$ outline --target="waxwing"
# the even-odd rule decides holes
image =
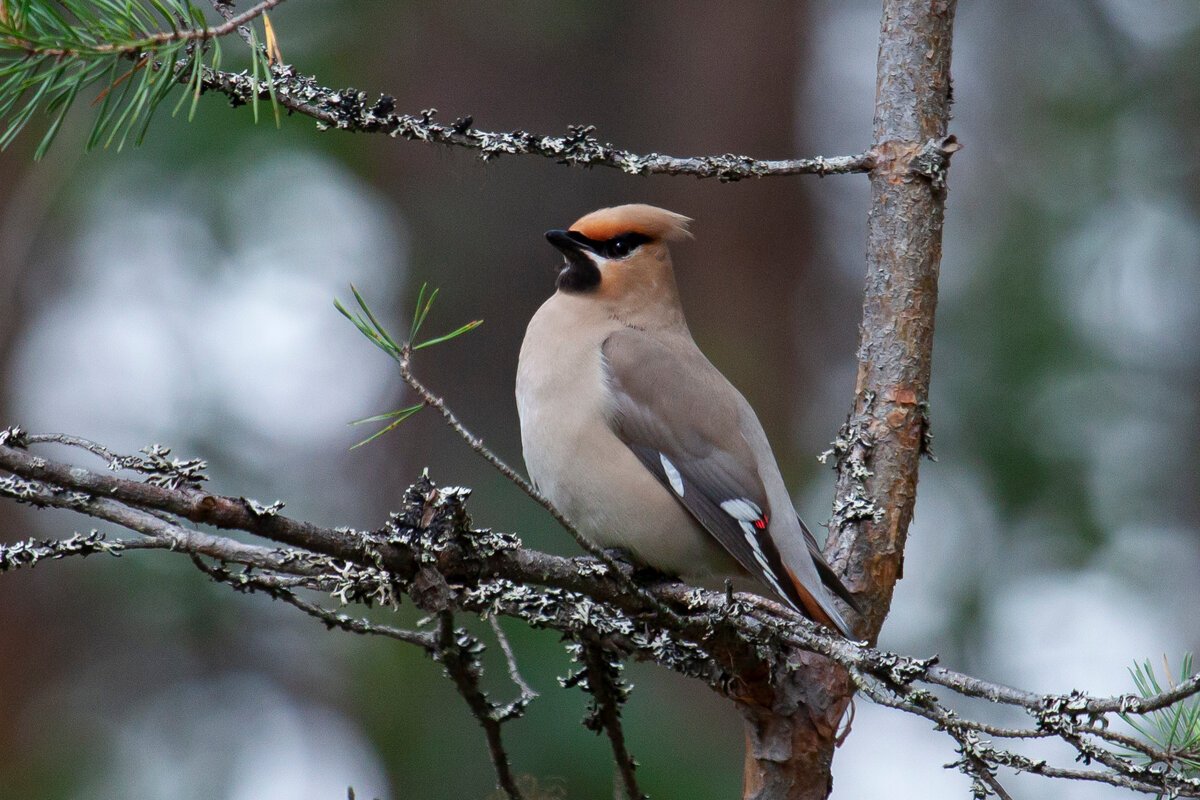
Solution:
[[[824,559],[810,531],[798,517],[761,424],[746,400],[700,351],[687,327],[676,286],[668,243],[690,237],[687,217],[651,206],[634,204],[601,209],[584,216],[566,230],[550,230],[545,237],[564,257],[553,294],[532,317],[521,348],[516,385],[524,458],[533,483],[596,546],[622,549],[640,563],[669,574],[698,579],[749,574],[797,610],[849,637],[852,631],[832,599],[830,589],[857,610],[854,599]]]

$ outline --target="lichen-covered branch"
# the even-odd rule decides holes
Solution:
[[[953,737],[962,755],[961,766],[983,790],[1005,796],[994,771],[1002,767],[1053,778],[1099,782],[1148,793],[1200,798],[1200,782],[1186,774],[1173,754],[1108,728],[1109,718],[1119,714],[1144,715],[1200,695],[1200,674],[1154,696],[1092,697],[1079,692],[1043,696],[955,672],[936,663],[877,650],[839,637],[762,597],[714,592],[671,582],[653,586],[655,598],[673,611],[669,618],[617,580],[608,567],[589,557],[566,559],[527,549],[513,535],[474,529],[465,507],[467,489],[438,487],[424,477],[405,494],[404,506],[375,531],[319,527],[285,517],[280,505],[206,493],[194,460],[116,456],[101,446],[74,437],[29,435],[12,427],[0,433],[0,497],[34,505],[64,508],[138,533],[142,538],[111,540],[94,531],[60,540],[18,542],[0,547],[0,573],[57,559],[93,554],[126,555],[143,549],[186,554],[214,579],[242,592],[260,592],[293,605],[333,629],[387,637],[419,647],[446,665],[474,711],[486,707],[484,726],[502,787],[512,776],[498,738],[500,724],[519,715],[533,694],[516,673],[514,654],[506,653],[520,698],[501,706],[471,693],[468,645],[456,633],[448,651],[445,619],[455,613],[510,616],[532,626],[554,629],[583,644],[589,688],[596,690],[596,723],[608,734],[623,784],[631,797],[638,793],[630,757],[615,715],[621,692],[604,671],[627,657],[652,662],[699,680],[741,703],[748,686],[787,692],[789,676],[800,675],[819,657],[839,665],[869,700],[926,718]],[[350,617],[299,595],[316,591],[338,604],[395,605],[405,596],[440,622],[437,630],[408,631]],[[962,716],[934,691],[1020,708],[1028,717],[1026,726],[1007,728]],[[1085,767],[1058,766],[1021,757],[987,741],[1047,738],[1068,743]],[[35,443],[73,444],[137,478],[100,473],[31,452]],[[182,525],[185,520],[251,533],[268,542],[254,545]]]
[[[683,175],[729,182],[752,178],[809,174],[821,176],[865,172],[872,168],[876,160],[872,151],[846,156],[771,160],[733,154],[681,157],[655,153],[637,154],[597,139],[593,125],[571,125],[564,136],[543,135],[520,130],[504,132],[488,131],[475,127],[473,118],[466,115],[446,124],[435,119],[436,109],[425,109],[416,114],[398,112],[393,98],[385,94],[372,98],[367,92],[352,88],[335,89],[321,85],[315,78],[298,73],[292,65],[275,64],[267,81],[249,75],[205,68],[201,85],[203,91],[224,94],[235,106],[269,98],[272,90],[277,101],[288,110],[314,119],[324,129],[383,134],[391,137],[476,151],[480,159],[488,161],[507,155],[529,155],[547,158],[566,166],[615,168],[632,175]]]
[[[628,698],[629,688],[621,678],[623,665],[618,657],[614,658],[600,642],[585,640],[573,647],[573,655],[583,666],[578,672],[563,682],[565,687],[578,686],[591,695],[592,704],[584,723],[585,727],[598,733],[603,731],[610,740],[617,773],[624,791],[625,800],[644,800],[645,796],[639,788],[635,772],[637,765],[628,749],[620,716],[621,707]]]
[[[479,680],[482,669],[479,663],[479,656],[482,651],[482,644],[466,631],[455,627],[453,614],[449,610],[439,613],[437,645],[434,658],[443,665],[478,722],[484,729],[492,762],[501,788],[511,800],[524,800],[512,771],[510,759],[503,745],[501,730],[502,716],[480,687]]]
[[[698,156],[674,156],[657,153],[637,154],[600,140],[591,125],[568,125],[566,135],[543,135],[522,130],[490,131],[475,127],[470,115],[445,123],[436,121],[434,108],[414,113],[398,112],[393,96],[325,86],[283,61],[266,12],[284,0],[264,0],[237,14],[232,0],[209,0],[224,22],[208,27],[192,0],[157,1],[100,7],[80,1],[66,5],[67,14],[26,14],[17,9],[6,15],[0,2],[0,58],[13,76],[0,89],[0,122],[8,124],[0,134],[0,147],[16,136],[40,107],[55,115],[35,155],[44,155],[64,121],[64,113],[85,88],[99,84],[102,103],[87,146],[122,144],[130,136],[140,143],[156,109],[172,92],[185,92],[193,111],[202,93],[221,94],[234,106],[251,105],[256,120],[258,103],[268,102],[279,108],[314,119],[320,128],[382,135],[474,151],[484,161],[507,155],[531,155],[572,166],[613,168],[634,175],[684,175],[728,181],[775,176],[863,173],[877,162],[874,151],[845,156],[784,159],[763,159],[729,153]],[[251,70],[221,70],[213,43],[236,30],[251,48]],[[170,23],[173,29],[154,33],[152,23],[156,18]],[[261,37],[249,24],[260,17],[264,23]],[[116,91],[123,84],[133,92]],[[120,61],[130,66],[118,71]]]

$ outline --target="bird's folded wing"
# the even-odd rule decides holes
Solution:
[[[602,346],[605,374],[611,392],[611,422],[617,435],[717,541],[746,569],[799,609],[803,602],[784,569],[779,553],[767,533],[770,511],[754,455],[742,432],[742,401],[738,393],[691,342],[683,337],[659,338],[631,328],[611,334]]]
[[[815,565],[822,582],[856,612],[862,614],[861,606],[833,569],[824,556],[820,546],[814,535],[801,518],[797,517],[807,545],[809,553]]]

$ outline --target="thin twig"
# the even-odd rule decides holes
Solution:
[[[233,573],[220,567],[207,564],[195,554],[191,554],[191,562],[214,581],[225,584],[241,592],[263,592],[276,599],[286,602],[324,623],[327,628],[335,628],[362,635],[374,635],[387,637],[419,647],[432,655],[436,650],[436,641],[434,635],[428,632],[406,630],[338,613],[302,599],[292,590],[296,585],[287,581],[281,582],[277,576],[264,576],[247,572]]]
[[[465,427],[441,397],[435,394],[416,377],[411,368],[411,353],[406,349],[399,361],[401,377],[405,382],[421,399],[425,405],[436,410],[443,418],[447,425],[465,441],[471,449],[541,506],[585,548],[594,548],[577,530],[571,522],[543,495],[523,477],[488,448],[482,440]]]
[[[171,449],[156,444],[145,447],[140,451],[143,455],[124,455],[115,453],[103,445],[82,437],[59,433],[43,434],[27,434],[19,429],[8,429],[6,439],[0,442],[27,447],[32,444],[54,443],[82,449],[104,460],[110,471],[128,470],[148,476],[151,484],[173,488],[182,485],[198,486],[208,480],[204,472],[208,463],[198,458],[187,459],[171,458]]]
[[[479,686],[479,668],[477,659],[460,640],[460,633],[454,626],[454,618],[452,612],[444,611],[439,614],[439,631],[435,658],[444,666],[479,723],[484,729],[492,762],[496,772],[499,786],[511,800],[524,800],[513,774],[509,758],[502,741],[500,721],[495,713],[495,709]],[[466,638],[466,634],[462,633],[461,638]]]
[[[210,0],[215,11],[224,19],[228,22],[235,21],[236,15],[235,3],[231,0]],[[239,36],[248,44],[252,46],[256,43],[247,26],[238,26]]]
[[[1090,715],[1112,713],[1143,715],[1159,710],[1200,692],[1200,673],[1149,699],[1133,693],[1101,698],[1082,698],[1072,701],[1061,695],[1043,695],[976,678],[935,665],[930,667],[925,677],[931,683],[952,689],[962,695],[1029,709],[1039,709],[1047,703],[1062,699],[1070,704],[1070,712],[1077,714]]]
[[[864,678],[857,670],[851,669],[850,674],[857,688],[878,704],[926,717],[955,739],[964,757],[960,767],[987,783],[977,772],[979,764],[1008,767],[1014,770],[1062,780],[1097,782],[1150,794],[1170,794],[1177,797],[1200,797],[1200,781],[1173,771],[1157,773],[1145,768],[1135,767],[1127,761],[1111,771],[1064,769],[983,744],[977,739],[980,724],[965,720],[936,702],[928,692],[909,690],[899,693],[885,691]],[[1061,733],[1056,736],[1077,748],[1083,761],[1102,760],[1114,754],[1093,748],[1079,748],[1077,743]],[[1152,783],[1144,778],[1154,778]]]
[[[488,620],[505,658],[510,678],[519,690],[520,694],[517,699],[498,710],[499,721],[506,722],[521,715],[526,707],[539,696],[538,692],[531,688],[520,673],[515,654],[510,642],[496,617],[488,615]]]
[[[23,437],[23,441],[27,444],[34,444],[55,443],[82,449],[95,455],[106,461],[110,466],[119,463],[124,457],[113,452],[106,447],[94,441],[82,437],[66,434],[53,433],[49,434],[28,434]]]
[[[0,573],[23,568],[30,568],[44,560],[57,560],[73,556],[86,557],[93,554],[102,553],[117,557],[135,540],[109,540],[100,532],[94,530],[87,534],[76,533],[67,539],[37,539],[31,538],[9,544],[0,544]]]

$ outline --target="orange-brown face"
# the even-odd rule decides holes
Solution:
[[[627,205],[597,210],[581,218],[567,230],[547,231],[546,238],[564,254],[565,261],[558,278],[557,287],[566,292],[595,292],[608,297],[618,297],[632,291],[651,290],[669,278],[670,266],[666,242],[688,236],[686,217],[648,205]]]

